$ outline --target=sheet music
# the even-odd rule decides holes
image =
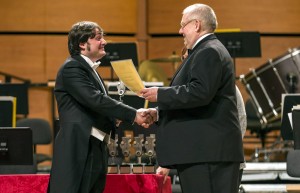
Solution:
[[[145,88],[144,84],[141,79],[131,59],[127,59],[129,60],[125,60],[111,61],[111,64],[115,72],[119,78],[126,86],[129,89],[138,95],[139,95],[141,89]]]

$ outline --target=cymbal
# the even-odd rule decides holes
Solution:
[[[149,61],[154,62],[168,62],[172,63],[181,62],[181,57],[177,55],[172,55],[166,58],[160,58],[152,59]]]
[[[169,82],[166,74],[157,63],[156,63],[148,60],[144,61],[139,65],[138,72],[142,80],[148,82],[164,82],[164,85],[169,85]]]

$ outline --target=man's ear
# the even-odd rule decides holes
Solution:
[[[86,48],[86,44],[88,43],[80,43],[79,46],[81,49],[81,50],[85,50]]]
[[[202,25],[201,21],[198,20],[197,19],[195,24],[196,26],[196,31],[199,32],[201,31]]]

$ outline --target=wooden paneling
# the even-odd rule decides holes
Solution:
[[[249,0],[244,0],[241,4],[239,0],[230,0],[223,4],[217,3],[211,7],[216,7],[216,12],[220,25],[218,27],[222,29],[227,28],[239,28],[245,31],[258,31],[261,33],[300,33],[300,1],[296,0],[275,0],[271,1]]]
[[[183,47],[183,39],[180,37],[164,37],[162,38],[150,38],[148,43],[149,59],[166,58],[167,58],[173,54],[177,55],[181,55],[181,50]],[[174,74],[174,64],[170,62],[159,62],[158,64],[166,73],[169,78]]]
[[[8,45],[6,46],[1,46],[0,49],[0,71],[24,78],[29,79],[33,82],[46,82],[55,79],[57,71],[60,66],[66,59],[69,55],[67,48],[67,36],[58,36],[50,35],[52,36],[42,35],[0,35],[0,45]],[[135,38],[131,37],[110,37],[108,36],[104,38],[109,42],[135,42]]]
[[[137,12],[136,0],[130,0],[124,1],[120,0],[108,1],[103,1],[93,0],[89,1],[79,0],[75,1],[69,0],[53,0],[49,1],[45,0],[8,1],[1,0],[0,13],[1,20],[0,25],[0,31],[42,31],[53,32],[69,31],[69,30],[73,24],[79,21],[86,20],[95,21],[108,32],[123,33],[136,33]]]
[[[1,71],[17,76],[24,78],[29,79],[35,82],[40,82],[45,80],[46,72],[46,65],[44,57],[46,53],[45,46],[45,36],[35,36],[17,35],[19,36],[11,35],[0,35],[0,56],[1,60],[0,63],[0,67]]]
[[[13,0],[9,1],[4,0],[0,0],[0,16],[1,20],[0,25],[0,31],[44,31],[47,24],[45,19],[46,13],[45,0],[35,0],[17,1]]]
[[[44,81],[53,80],[55,80],[57,72],[59,68],[67,58],[69,55],[67,43],[67,35],[63,36],[45,36],[45,49],[47,50],[44,57],[45,57],[46,69],[46,76]]]
[[[299,193],[300,191],[300,185],[298,184],[290,184],[286,185],[287,192],[290,193]]]
[[[271,33],[300,33],[300,0],[275,0],[271,1],[249,0],[243,0],[242,4],[239,0],[229,0],[221,2],[217,0],[203,0],[201,2],[210,6],[215,10],[219,24],[219,29],[225,29],[238,28],[244,31],[255,31]],[[150,34],[169,34],[178,33],[183,9],[189,5],[200,2],[195,0],[178,1],[168,0],[161,1],[159,0],[152,0],[148,2],[148,13],[149,23],[148,30]]]
[[[47,23],[46,31],[68,31],[75,22],[84,20],[88,20],[97,22],[104,30],[108,32],[127,33],[136,33],[136,25],[137,20],[136,15],[137,11],[136,10],[136,0],[129,0],[125,1],[121,0],[108,1],[90,0],[92,1],[78,0],[75,1],[71,0],[54,0],[50,1],[46,1],[47,13],[46,19]]]

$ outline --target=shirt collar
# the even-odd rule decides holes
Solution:
[[[204,35],[199,38],[195,43],[192,48],[192,49],[202,40],[206,37],[214,33],[208,33]]]
[[[93,70],[97,70],[95,69],[98,68],[98,67],[101,63],[99,59],[97,62],[92,62],[91,59],[86,56],[82,54],[81,55],[81,56],[90,66]]]

